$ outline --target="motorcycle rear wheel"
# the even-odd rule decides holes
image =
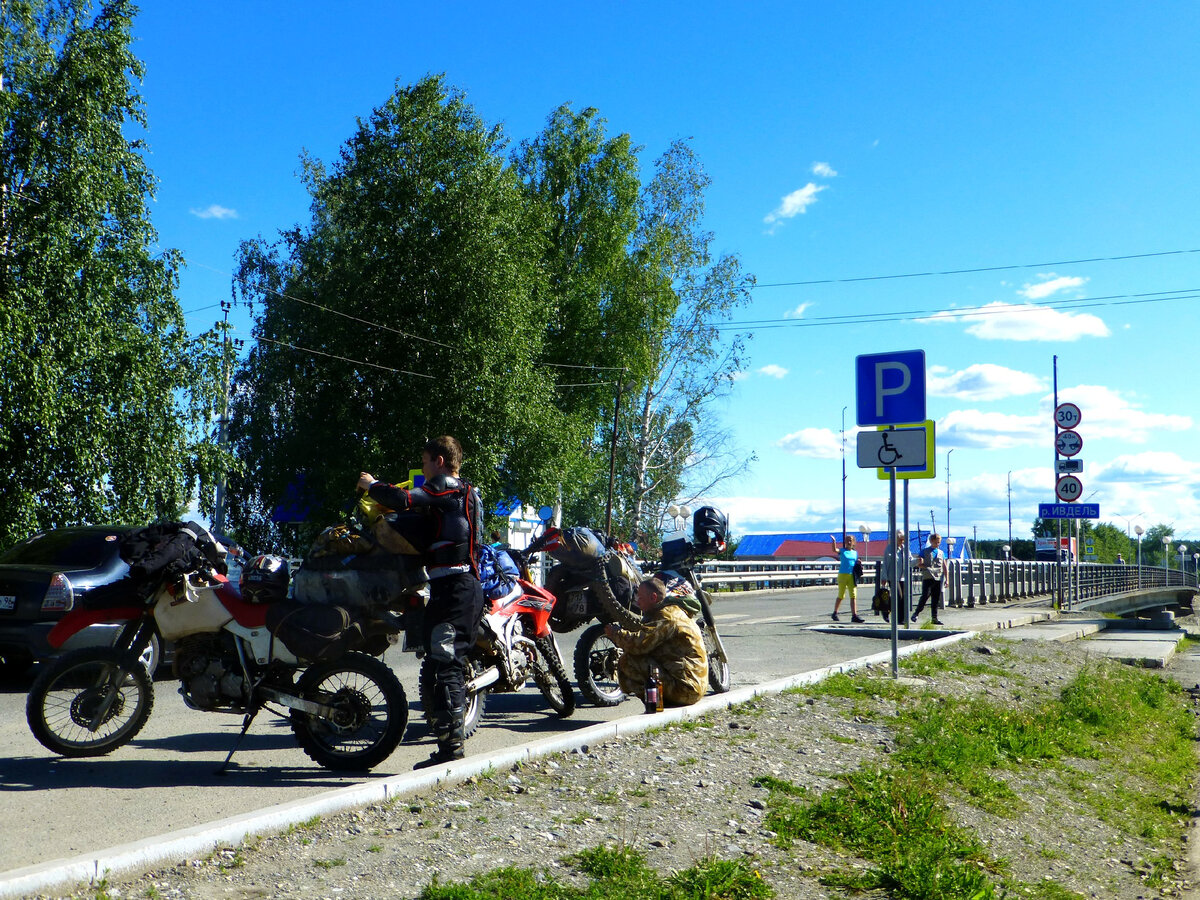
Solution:
[[[432,734],[434,727],[432,716],[434,687],[436,674],[431,660],[427,655],[422,663],[419,675],[419,690],[424,718]],[[464,737],[469,738],[475,733],[479,726],[486,708],[488,693],[487,688],[473,693],[468,693],[465,699],[464,716]],[[465,664],[464,680],[468,682],[480,672],[476,662],[468,659]]]
[[[300,746],[313,761],[328,769],[342,771],[367,771],[384,761],[396,749],[403,737],[408,717],[407,699],[403,687],[391,669],[380,660],[363,653],[351,652],[333,660],[309,666],[297,680],[296,689],[302,698],[331,706],[337,711],[332,721],[294,709],[290,712],[290,724]]]
[[[620,688],[617,678],[617,666],[621,651],[606,634],[604,623],[596,623],[586,629],[577,642],[574,655],[574,671],[581,693],[588,702],[601,707],[613,707],[624,701],[627,696]]]
[[[574,711],[576,706],[573,686],[567,673],[557,643],[551,634],[535,641],[539,656],[533,666],[532,677],[536,684],[559,717],[564,718],[569,717]]]
[[[731,687],[731,671],[727,660],[719,658],[713,634],[713,628],[702,619],[699,624],[708,659],[708,680],[711,690],[715,693],[721,693],[728,692]]]
[[[37,676],[27,696],[26,717],[32,734],[46,748],[62,756],[75,758],[105,755],[131,741],[143,727],[153,708],[154,695],[152,682],[141,661],[114,647],[95,647],[82,649],[63,655]]]

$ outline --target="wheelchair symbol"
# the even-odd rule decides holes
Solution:
[[[886,467],[894,466],[898,460],[903,458],[901,453],[893,446],[889,442],[888,432],[882,432],[882,445],[878,452],[877,456],[881,464]]]

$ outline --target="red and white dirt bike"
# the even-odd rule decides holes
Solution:
[[[464,720],[464,735],[469,738],[477,729],[484,713],[489,693],[519,691],[532,679],[557,715],[564,718],[574,713],[576,698],[549,620],[557,600],[553,594],[533,583],[524,557],[519,551],[495,550],[509,555],[521,573],[512,580],[513,586],[506,592],[486,602],[476,642],[468,652]],[[427,657],[422,664],[419,687],[427,722],[433,708],[434,668]]]
[[[394,750],[404,735],[408,715],[406,695],[394,672],[380,660],[353,649],[364,642],[361,625],[342,607],[297,604],[286,600],[258,604],[247,602],[222,575],[201,571],[162,581],[140,596],[131,593],[123,605],[93,610],[85,605],[68,613],[50,633],[50,643],[57,647],[78,630],[97,622],[125,622],[115,646],[80,650],[63,655],[36,678],[27,698],[27,719],[33,735],[50,751],[72,758],[104,755],[130,742],[146,723],[154,703],[154,685],[139,656],[154,638],[175,642],[174,671],[184,703],[196,710],[244,715],[243,737],[258,710],[276,705],[288,720],[298,744],[311,759],[328,769],[363,771],[382,763]]]

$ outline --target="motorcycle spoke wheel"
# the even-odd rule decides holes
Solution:
[[[604,623],[597,623],[586,629],[577,641],[574,657],[574,669],[577,683],[584,698],[593,705],[608,707],[616,706],[626,699],[626,694],[621,690],[617,677],[617,667],[621,652],[605,633]]]
[[[538,652],[538,657],[533,666],[532,676],[539,689],[557,714],[563,718],[569,717],[575,710],[575,700],[573,688],[555,641],[549,636],[535,641]]]
[[[422,663],[419,676],[419,690],[424,718],[432,734],[434,729],[431,711],[433,707],[433,694],[436,673],[431,660],[427,655]],[[488,694],[487,688],[474,693],[469,693],[465,699],[464,714],[464,737],[469,738],[479,729],[486,705]],[[468,682],[478,674],[479,670],[473,661],[467,660],[465,664],[464,680]]]
[[[34,737],[48,749],[65,757],[89,757],[107,754],[132,740],[144,726],[153,707],[153,686],[146,670],[138,660],[129,660],[124,652],[115,648],[87,648],[64,655],[39,675],[31,686],[26,705],[27,720]]]
[[[305,699],[331,706],[334,711],[330,719],[291,709],[290,722],[299,745],[312,760],[331,770],[366,771],[383,762],[395,749],[403,737],[408,718],[407,701],[402,685],[389,667],[382,661],[362,653],[348,653],[340,658],[308,667],[297,681],[297,692]]]
[[[711,690],[715,693],[721,693],[728,692],[731,687],[731,671],[727,660],[719,658],[712,629],[702,620],[699,624],[708,658],[708,679]]]

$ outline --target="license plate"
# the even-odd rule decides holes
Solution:
[[[9,610],[14,610],[15,608],[17,597],[10,595],[0,595],[0,611]]]

